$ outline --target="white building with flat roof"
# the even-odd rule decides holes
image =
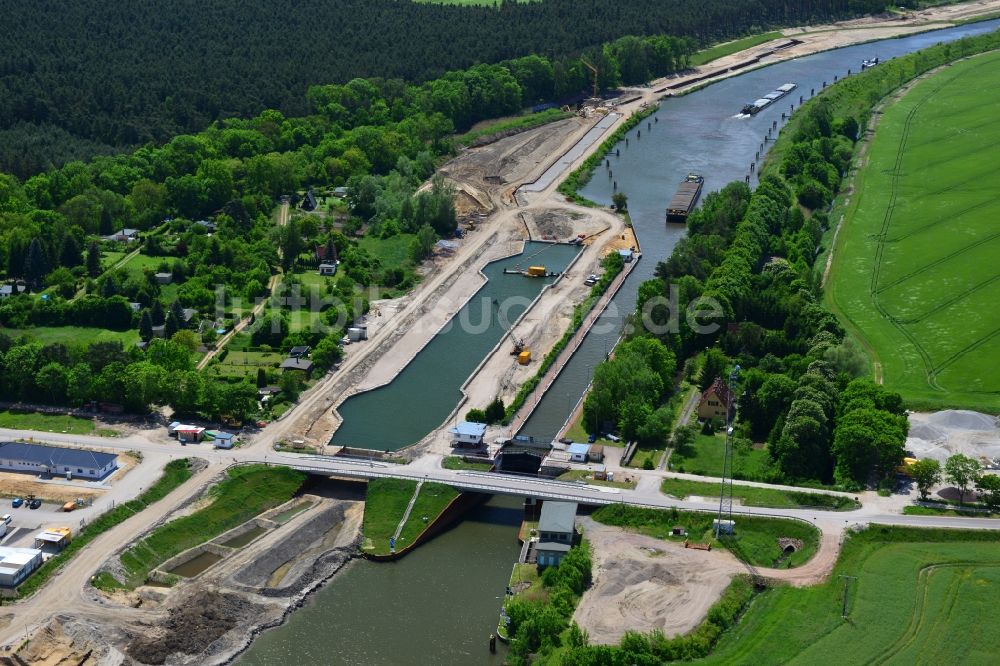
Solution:
[[[454,427],[450,429],[453,439],[454,444],[462,446],[482,446],[485,433],[487,428],[487,424],[474,422],[462,421]]]
[[[36,549],[22,548],[0,547],[0,586],[9,587],[15,587],[25,580],[30,574],[42,564],[42,551]]]

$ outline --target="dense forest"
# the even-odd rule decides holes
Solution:
[[[792,3],[782,0],[631,0],[609,3],[602,0],[547,0],[522,4],[503,2],[494,7],[461,7],[393,0],[336,0],[290,3],[277,0],[140,2],[123,4],[91,0],[75,2],[1,0],[0,9],[8,27],[0,37],[0,170],[23,177],[70,160],[166,140],[177,134],[201,130],[214,120],[235,116],[248,117],[270,107],[292,117],[307,113],[305,90],[312,84],[345,82],[356,77],[379,77],[421,81],[477,63],[493,63],[527,54],[539,54],[558,60],[625,35],[671,34],[707,43],[774,26],[820,21],[882,10],[885,0],[814,0]]]

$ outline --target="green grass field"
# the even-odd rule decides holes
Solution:
[[[722,477],[725,449],[725,434],[717,434],[712,436],[699,434],[692,446],[677,449],[670,455],[670,469],[674,471],[700,475],[718,477]],[[745,449],[734,447],[733,458],[733,478],[751,480],[766,480],[771,466],[770,456],[765,449]]]
[[[282,353],[275,351],[270,352],[240,351],[231,350],[220,363],[209,366],[208,372],[214,375],[229,377],[238,377],[245,376],[256,378],[258,368],[262,367],[269,371],[274,371],[274,365],[282,362],[286,356]]]
[[[365,236],[359,240],[359,246],[381,261],[383,266],[398,267],[411,265],[409,250],[412,240],[417,236],[413,234],[401,233],[385,239],[381,239]]]
[[[778,31],[770,32],[751,36],[737,40],[720,44],[698,52],[692,55],[689,60],[692,66],[697,66],[702,65],[717,59],[761,44],[781,37],[782,33]]]
[[[0,331],[16,339],[23,336],[44,345],[57,344],[84,346],[92,344],[96,342],[121,341],[125,349],[129,348],[139,341],[139,335],[138,330],[118,331],[89,327],[66,326],[62,327],[38,327],[22,329],[0,328]]]
[[[1000,376],[988,371],[1000,356],[1000,313],[993,299],[1000,280],[1000,232],[994,224],[1000,212],[1000,199],[996,195],[997,165],[995,153],[1000,134],[993,112],[1000,99],[996,78],[1000,54],[992,53],[957,63],[915,85],[911,91],[885,111],[869,151],[867,164],[859,173],[838,239],[826,297],[831,307],[872,351],[883,372],[884,382],[915,407],[963,407],[1000,412]]]
[[[849,537],[834,571],[825,584],[803,588],[779,586],[758,595],[737,626],[724,634],[712,655],[698,663],[727,664],[744,663],[765,664],[996,664],[995,642],[1000,638],[1000,607],[994,602],[996,585],[1000,582],[1000,552],[997,533],[875,528]],[[848,619],[843,619],[845,583],[849,583],[847,598]],[[847,580],[840,575],[857,576]]]
[[[733,497],[746,506],[778,508],[812,508],[822,510],[852,510],[856,508],[854,500],[850,496],[825,493],[798,492],[774,488],[766,488],[733,484]],[[693,481],[683,479],[667,478],[661,483],[661,492],[682,499],[693,496],[717,499],[721,491],[721,483]]]
[[[92,434],[94,430],[94,422],[89,419],[65,415],[0,411],[0,428],[24,430],[31,430],[77,434]]]

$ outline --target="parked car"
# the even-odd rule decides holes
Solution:
[[[606,437],[609,441],[615,442],[619,442],[621,438],[617,436],[612,434],[607,434]]]
[[[4,514],[0,520],[3,524],[9,524],[12,520],[12,518],[10,514]]]
[[[588,443],[595,443],[597,438],[595,434],[592,433],[588,435]]]
[[[12,501],[12,507],[14,508],[18,508],[24,504],[24,500],[23,499],[19,497],[15,497]]]
[[[29,509],[33,509],[32,510],[40,508],[42,503],[40,499],[34,499],[30,501],[29,505]]]

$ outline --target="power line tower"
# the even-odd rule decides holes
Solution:
[[[722,533],[729,534],[733,525],[732,518],[733,494],[733,426],[737,410],[736,389],[739,376],[740,367],[737,363],[729,375],[727,409],[725,454],[718,515],[716,523],[715,538],[719,539]]]

